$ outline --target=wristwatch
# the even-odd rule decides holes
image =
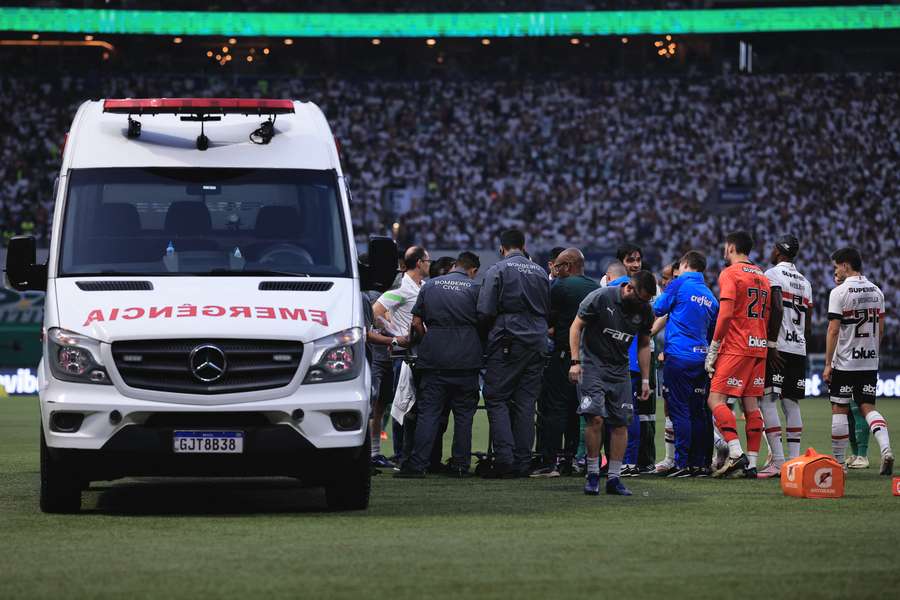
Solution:
[[[570,362],[570,366],[574,366],[581,365],[581,360],[577,359],[571,359]]]

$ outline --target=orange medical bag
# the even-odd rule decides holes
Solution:
[[[781,485],[784,495],[807,498],[841,498],[844,493],[844,473],[841,465],[830,456],[817,453],[814,448],[809,448],[804,455],[785,462],[781,470]]]

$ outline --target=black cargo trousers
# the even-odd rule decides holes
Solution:
[[[495,469],[513,471],[520,474],[527,474],[530,470],[535,431],[535,403],[541,392],[541,383],[545,357],[542,352],[533,350],[514,341],[494,347],[487,356],[483,392],[487,409],[494,452]]]
[[[557,456],[574,457],[577,451],[580,439],[580,429],[577,411],[578,405],[577,387],[569,381],[568,373],[570,367],[571,355],[566,351],[556,351],[548,358],[543,374],[543,387],[539,401],[540,421],[540,446],[538,450],[541,454],[543,466],[554,465]]]
[[[478,401],[479,383],[479,370],[455,370],[421,369],[418,374],[416,399],[415,436],[409,463],[412,470],[423,471],[429,467],[438,436],[442,435],[442,421],[448,409],[453,412],[454,426],[451,462],[451,468],[458,470],[468,470],[470,465],[472,440],[472,424]]]

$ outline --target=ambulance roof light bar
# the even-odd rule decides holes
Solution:
[[[208,149],[209,141],[204,132],[204,121],[221,121],[221,115],[230,114],[257,115],[268,115],[269,119],[249,137],[252,143],[267,144],[274,135],[274,121],[278,114],[294,113],[293,101],[281,99],[200,98],[170,98],[132,99],[105,99],[103,106],[103,112],[128,115],[128,124],[127,137],[136,138],[140,136],[141,124],[132,118],[133,115],[150,115],[165,114],[184,115],[180,118],[185,121],[199,121],[201,125],[201,132],[197,139],[197,149],[202,150]]]

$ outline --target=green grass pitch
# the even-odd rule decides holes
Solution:
[[[891,496],[890,479],[877,476],[877,444],[870,442],[871,469],[849,473],[846,497],[839,500],[800,500],[783,497],[777,481],[660,480],[648,477],[627,480],[636,494],[633,498],[584,497],[581,478],[500,481],[429,479],[423,481],[395,480],[386,473],[374,479],[371,508],[363,513],[326,513],[319,490],[303,490],[284,480],[191,482],[131,480],[112,483],[96,482],[84,496],[84,513],[72,516],[44,515],[38,511],[38,415],[36,399],[0,399],[0,598],[275,598],[606,598],[886,598],[900,593],[900,497]],[[830,452],[829,403],[812,399],[804,402],[805,444]],[[900,401],[883,401],[879,407],[895,430],[895,447],[900,439]],[[480,411],[475,436],[477,449],[486,444],[486,422]]]

